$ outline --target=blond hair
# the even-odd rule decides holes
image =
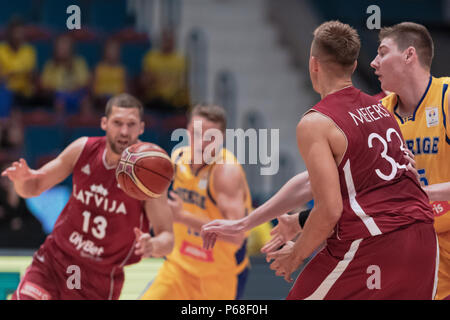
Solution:
[[[341,67],[345,71],[353,70],[353,66],[359,55],[361,45],[359,36],[356,30],[349,25],[338,21],[328,21],[316,28],[314,32],[314,37],[312,45],[312,55],[317,57],[324,62],[331,62]]]
[[[221,132],[225,132],[226,127],[227,123],[226,116],[226,112],[223,107],[217,105],[211,104],[200,104],[195,106],[192,110],[189,115],[189,122],[195,116],[199,116],[208,120],[209,121],[219,124]]]

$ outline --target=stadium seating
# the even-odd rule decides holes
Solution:
[[[41,156],[46,155],[53,155],[55,156],[61,152],[64,146],[64,137],[61,133],[61,127],[57,125],[32,125],[25,127],[25,140],[24,145],[25,155],[25,159],[27,159],[29,166],[34,168],[38,166],[38,161]]]
[[[89,19],[89,24],[100,31],[106,32],[108,33],[115,32],[127,26],[129,21],[126,11],[126,1],[120,0],[96,0],[90,2],[90,6],[89,11],[90,14]]]
[[[34,16],[33,11],[34,8],[33,3],[34,0],[16,0],[12,1],[2,1],[2,10],[0,10],[0,21],[3,24],[8,21],[11,17],[18,16],[23,19],[27,21],[33,21]]]

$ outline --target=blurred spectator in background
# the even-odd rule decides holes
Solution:
[[[74,114],[79,113],[83,100],[87,98],[88,88],[90,81],[90,73],[86,61],[81,57],[74,55],[74,44],[72,38],[66,34],[57,38],[54,45],[53,57],[46,62],[41,77],[41,85],[44,90],[53,97],[54,106],[56,111],[68,114]]]
[[[8,161],[11,159],[17,159],[23,151],[22,149],[24,140],[24,130],[22,124],[21,113],[17,110],[12,110],[9,117],[4,119],[0,119],[0,161]]]
[[[23,23],[20,19],[14,18],[9,23],[6,29],[6,41],[0,44],[0,104],[2,108],[2,115],[9,115],[9,108],[11,104],[15,106],[25,106],[33,104],[33,96],[35,92],[36,68],[36,52],[34,48],[25,42],[25,27]],[[6,92],[7,89],[10,93]]]
[[[120,44],[117,40],[109,39],[104,46],[103,58],[97,65],[94,72],[93,89],[94,102],[96,111],[103,113],[104,111],[104,107],[108,99],[113,96],[127,91],[127,76],[125,67],[121,62],[121,49]]]
[[[1,178],[0,181],[0,247],[7,248],[38,248],[44,241],[46,236],[40,223],[27,208],[25,200],[19,197],[9,179]],[[3,171],[7,166],[3,165],[1,171]]]
[[[159,111],[165,113],[185,113],[189,105],[187,78],[187,66],[185,57],[179,53],[175,51],[175,37],[172,31],[167,29],[162,32],[160,50],[151,50],[143,57],[143,68],[140,81],[143,99],[148,110]]]

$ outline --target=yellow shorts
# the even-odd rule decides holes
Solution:
[[[448,253],[444,254],[442,246],[440,248],[439,263],[438,278],[437,293],[435,299],[437,300],[441,300],[445,298],[450,296],[450,259]]]
[[[243,270],[237,277],[235,274],[223,274],[206,277],[197,277],[187,273],[177,265],[166,260],[154,280],[141,297],[142,300],[232,300],[241,298],[244,287],[247,279],[248,271],[248,267]]]

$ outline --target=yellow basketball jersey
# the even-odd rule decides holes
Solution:
[[[398,106],[397,95],[393,93],[382,99],[382,103],[389,111],[395,115],[400,127],[407,146],[414,153],[417,166],[421,181],[425,185],[446,182],[450,181],[450,121],[448,111],[448,101],[450,81],[450,77],[437,78],[431,77],[427,89],[412,115],[408,117],[401,117],[397,111]],[[433,209],[435,214],[435,229],[439,235],[450,231],[450,202],[432,202]],[[441,247],[445,248],[449,256],[450,254],[450,235],[439,239]]]
[[[218,240],[212,250],[206,250],[202,248],[203,243],[200,235],[182,223],[174,223],[173,229],[175,241],[172,253],[167,257],[168,261],[175,263],[189,273],[198,276],[208,276],[224,272],[238,274],[248,265],[248,258],[246,252],[246,240],[241,248],[234,244]],[[224,148],[221,154],[214,163],[201,168],[195,176],[189,165],[190,158],[190,147],[182,147],[173,152],[172,159],[175,164],[175,172],[173,188],[183,200],[183,209],[197,216],[212,219],[224,219],[215,202],[215,193],[212,173],[219,159],[226,160],[222,163],[233,163],[239,167],[244,178],[246,191],[245,200],[246,214],[250,213],[252,209],[251,197],[243,169],[238,163],[234,155]]]

